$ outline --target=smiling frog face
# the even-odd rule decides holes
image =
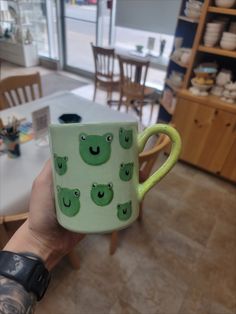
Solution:
[[[122,204],[118,204],[117,207],[117,216],[119,220],[124,221],[128,220],[131,217],[132,213],[132,202],[130,201]]]
[[[119,175],[121,180],[124,181],[128,181],[132,179],[133,173],[133,168],[134,164],[132,163],[126,163],[128,164],[122,163],[120,166],[120,170]]]
[[[128,130],[123,129],[125,128],[120,128],[119,135],[119,140],[120,144],[124,149],[128,149],[131,148],[131,147],[133,143],[133,134],[132,129]]]
[[[86,163],[90,165],[100,165],[107,162],[109,160],[111,153],[111,143],[113,139],[113,135],[111,133],[107,133],[101,136],[97,135],[88,135],[84,133],[82,133],[79,137],[80,142],[79,149],[81,157],[84,161]]]
[[[57,186],[57,195],[60,209],[65,216],[72,217],[74,216],[79,212],[80,208],[80,203],[79,196],[80,198],[80,193],[79,189],[74,189],[62,188],[59,186]]]
[[[54,163],[56,172],[60,175],[64,175],[66,173],[67,169],[67,165],[68,157],[64,156],[65,157],[61,157],[56,154],[54,154]]]
[[[95,204],[99,206],[104,206],[108,205],[112,201],[114,193],[113,191],[113,187],[112,183],[108,183],[107,185],[102,184],[98,184],[94,183],[92,186],[91,193],[91,197]]]

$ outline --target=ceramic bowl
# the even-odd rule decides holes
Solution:
[[[211,90],[211,94],[219,97],[222,96],[222,95],[224,88],[219,86],[214,86]]]
[[[221,43],[226,45],[230,45],[234,46],[236,44],[236,40],[223,39],[222,38]]]
[[[212,47],[217,44],[218,40],[218,38],[213,38],[209,39],[204,37],[203,41],[205,45],[205,46]]]
[[[210,29],[213,30],[213,29],[217,30],[221,29],[222,25],[222,23],[214,22],[216,23],[207,23],[206,25],[206,29]]]
[[[187,2],[186,4],[186,8],[189,9],[195,9],[200,11],[202,7],[203,6],[195,2],[191,3],[192,2]]]
[[[205,91],[209,90],[212,86],[213,85],[203,85],[196,83],[196,82],[194,78],[191,80],[192,85],[197,88],[201,91]]]
[[[223,34],[222,39],[235,40],[236,40],[236,34],[228,32],[223,32]]]
[[[235,0],[215,0],[215,2],[216,6],[224,8],[232,8],[235,4]]]
[[[212,37],[204,36],[203,40],[205,41],[203,42],[213,43],[217,42],[218,38],[219,37]]]
[[[199,10],[191,9],[192,10],[188,9],[185,9],[184,12],[186,16],[192,18],[196,19],[200,17],[201,13]]]
[[[209,41],[219,41],[217,40],[221,37],[218,35],[211,36],[209,35],[205,35],[204,38],[204,40]]]
[[[230,82],[232,83],[227,84],[225,87],[227,90],[232,91],[236,91],[236,82],[234,83]]]
[[[211,35],[215,36],[213,35],[220,35],[220,30],[215,29],[217,30],[213,29],[214,30],[209,29],[206,29],[205,34]]]
[[[221,48],[223,49],[232,51],[236,49],[236,42],[234,43],[222,41],[220,43]]]
[[[236,43],[236,39],[223,38],[222,37],[221,42],[228,44],[235,44]]]
[[[203,2],[195,0],[189,0],[189,3],[194,4],[200,6],[204,5],[203,4]]]

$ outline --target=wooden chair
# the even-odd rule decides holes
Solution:
[[[9,77],[5,79],[0,81],[0,109],[4,109],[10,107],[19,105],[36,99],[36,95],[34,85],[36,85],[38,89],[38,97],[42,97],[42,89],[40,76],[39,72],[35,74],[20,76]],[[8,215],[0,216],[0,249],[3,248],[6,243],[10,238],[17,228],[26,220],[28,216],[28,211],[20,214]],[[73,268],[79,269],[80,266],[79,259],[75,250],[72,250],[68,255],[69,260]]]
[[[146,99],[151,96],[155,93],[155,89],[146,87],[146,80],[150,61],[142,61],[125,57],[118,55],[119,64],[120,70],[120,97],[118,109],[120,109],[123,102],[123,98],[125,97],[126,112],[131,105],[139,113],[140,120],[142,120],[142,109]],[[154,103],[155,102],[151,101],[151,108],[150,119],[153,112]]]
[[[35,74],[15,76],[8,77],[0,81],[0,109],[4,109],[15,106],[20,105],[25,103],[42,97],[42,88],[40,74],[36,72]]]
[[[156,141],[152,148],[147,150],[143,152],[139,155],[139,181],[140,183],[145,181],[149,176],[155,163],[158,158],[159,154],[170,144],[170,140],[168,136],[164,134],[161,134]],[[110,246],[110,255],[114,254],[117,248],[118,238],[118,231],[114,231],[111,235]],[[139,215],[138,220],[141,221],[143,216],[143,201],[140,205],[139,211]]]
[[[92,48],[93,52],[95,68],[94,86],[94,90],[93,101],[95,100],[97,88],[99,87],[104,88],[107,90],[107,100],[111,100],[112,95],[112,91],[117,90],[119,90],[119,86],[120,82],[119,80],[119,76],[115,75],[114,73],[115,51],[114,49],[95,46],[91,43]]]
[[[2,249],[13,234],[16,229],[27,219],[28,215],[27,211],[26,213],[22,213],[13,215],[4,216],[0,216],[0,249]]]

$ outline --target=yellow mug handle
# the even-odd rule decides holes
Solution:
[[[148,140],[152,135],[156,135],[160,133],[163,133],[169,136],[172,144],[171,148],[171,152],[168,158],[160,168],[153,174],[143,183],[139,184],[138,189],[138,196],[139,202],[143,200],[144,195],[158,182],[171,170],[177,161],[181,151],[181,139],[179,133],[171,126],[164,124],[156,124],[146,129],[138,135],[138,149],[140,154],[142,152],[145,145]]]

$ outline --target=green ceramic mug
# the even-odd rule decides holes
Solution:
[[[121,229],[126,227],[136,220],[139,214],[139,203],[147,192],[163,177],[167,174],[177,161],[181,148],[181,140],[179,134],[173,127],[163,124],[158,124],[150,127],[138,135],[138,126],[136,122],[112,122],[114,123],[50,125],[50,140],[51,156],[53,163],[53,173],[56,209],[58,222],[65,228],[69,230],[84,233],[95,233],[108,232]],[[165,163],[143,183],[139,184],[139,171],[138,156],[151,136],[160,133],[168,134],[172,143],[171,153]]]

